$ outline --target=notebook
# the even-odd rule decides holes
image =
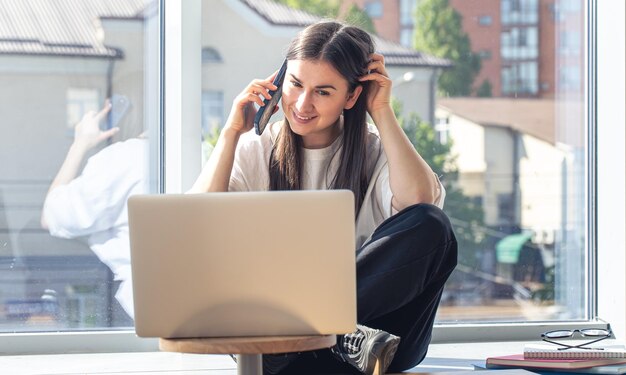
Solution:
[[[559,346],[552,344],[528,344],[524,346],[524,354],[525,358],[546,358],[569,359],[582,359],[605,358],[626,358],[626,347],[623,345],[604,345],[601,341],[588,349],[578,348],[570,348],[566,350],[558,350]]]
[[[353,193],[345,190],[324,191],[244,192],[168,195],[139,195],[129,198],[128,207],[136,334],[142,337],[177,338],[339,334],[353,332],[356,326],[355,222]]]
[[[626,358],[607,358],[585,359],[526,359],[522,353],[513,355],[490,357],[486,359],[486,368],[492,369],[497,368],[523,368],[527,369],[564,370],[583,369],[601,366],[613,365],[626,363]]]

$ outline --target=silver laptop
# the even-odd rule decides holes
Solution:
[[[128,204],[136,334],[140,336],[172,338],[336,334],[353,332],[356,324],[356,297],[354,199],[351,191],[301,191],[191,194],[187,195],[141,195],[130,197]]]

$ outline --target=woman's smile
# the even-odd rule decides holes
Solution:
[[[283,86],[282,106],[286,117],[293,132],[302,136],[304,147],[309,148],[322,148],[331,144],[339,133],[338,120],[343,110],[351,107],[352,95],[349,91],[348,81],[328,62],[319,60],[289,60],[285,80]]]
[[[295,110],[292,110],[292,111],[294,118],[295,119],[299,122],[304,124],[310,122],[316,118],[318,116],[312,115],[305,115],[300,113]]]

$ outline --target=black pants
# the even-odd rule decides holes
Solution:
[[[371,238],[357,252],[357,319],[359,323],[372,328],[381,329],[400,337],[401,341],[389,370],[395,372],[412,368],[422,361],[427,352],[435,316],[444,285],[457,263],[457,244],[449,221],[445,214],[434,205],[419,204],[407,208],[383,222],[375,231]],[[350,373],[355,371],[350,366],[340,362],[326,349],[301,354],[295,362],[286,369],[286,373]]]

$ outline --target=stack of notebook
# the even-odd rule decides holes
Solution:
[[[536,371],[551,371],[602,374],[626,374],[626,348],[622,345],[615,345],[586,349],[575,349],[559,350],[553,345],[533,344],[525,346],[523,354],[519,354],[504,356],[490,357],[486,359],[485,367],[489,369],[521,368]]]

